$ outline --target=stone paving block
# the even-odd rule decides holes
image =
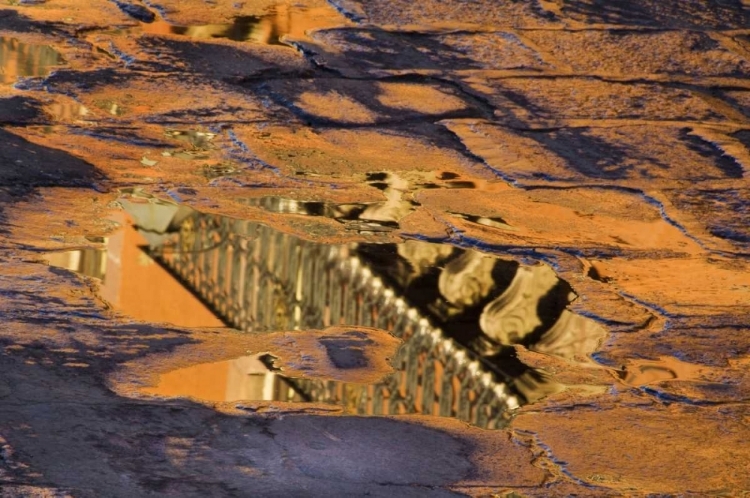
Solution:
[[[750,87],[746,90],[731,90],[719,91],[723,98],[723,99],[727,104],[736,109],[743,115],[748,118],[750,118]]]
[[[655,360],[662,356],[678,358],[683,361],[701,365],[705,365],[720,369],[734,363],[736,369],[741,369],[750,354],[750,316],[734,314],[728,315],[671,318],[665,326],[653,327],[627,333],[615,334],[612,338],[597,355],[603,363],[617,367],[624,358],[646,358]]]
[[[730,29],[742,29],[750,25],[750,7],[744,0],[686,0],[678,2],[667,2],[660,0],[565,0],[559,2],[561,15],[566,18],[579,22],[615,25],[624,25],[665,28]]]
[[[481,158],[501,177],[524,184],[546,181],[611,183],[615,181],[621,186],[649,189],[692,182],[738,179],[743,177],[743,166],[739,161],[689,127],[671,126],[636,125],[605,127],[562,128],[550,131],[519,131],[484,121],[468,120],[449,120],[442,122],[460,138],[469,151]]]
[[[80,2],[73,0],[57,0],[50,2],[36,2],[33,6],[28,2],[3,2],[0,12],[0,24],[6,29],[19,29],[37,31],[41,28],[48,32],[57,30],[66,25],[72,28],[83,26],[104,26],[121,25],[135,22],[134,20],[122,12],[115,3],[108,0],[92,0],[86,3],[85,8],[81,8]]]
[[[521,77],[495,78],[476,76],[465,80],[466,85],[487,99],[494,108],[498,119],[526,125],[537,123],[548,127],[558,125],[568,120],[633,120],[727,122],[731,120],[698,94],[687,89],[669,87],[662,84],[609,82],[595,78],[579,77]]]
[[[606,257],[621,256],[629,258],[649,257],[660,258],[669,255],[698,254],[702,249],[690,237],[661,217],[659,208],[647,203],[641,195],[608,189],[584,188],[554,189],[539,188],[526,191],[515,189],[490,193],[470,190],[426,190],[417,195],[417,200],[445,224],[449,233],[487,247],[497,246],[541,250],[558,250],[587,257]],[[626,259],[624,265],[631,263],[630,259]]]
[[[237,86],[188,78],[176,79],[163,76],[132,76],[122,70],[102,70],[87,72],[59,71],[45,80],[48,91],[58,94],[76,94],[78,102],[88,109],[87,119],[94,121],[105,119],[123,122],[142,120],[146,122],[193,127],[199,125],[241,123],[273,118],[280,110],[287,119],[289,114],[281,108],[262,102],[261,98]],[[167,91],[171,98],[155,98],[158,92]]]
[[[523,32],[523,38],[529,40],[541,51],[549,55],[564,68],[578,74],[594,74],[632,78],[662,75],[721,76],[747,77],[750,72],[750,60],[742,54],[729,50],[708,33],[691,31],[648,31],[632,29],[612,30],[563,31],[559,30],[532,30]]]
[[[517,26],[548,26],[554,19],[553,15],[532,2],[519,2],[511,0],[475,0],[469,4],[449,2],[437,2],[419,3],[408,0],[332,0],[342,11],[348,12],[351,17],[373,24],[384,26],[456,27],[481,26]]]
[[[419,127],[411,126],[410,133],[389,129],[370,128],[364,129],[317,129],[305,127],[291,128],[276,125],[270,126],[235,128],[237,138],[262,161],[290,175],[318,175],[345,180],[363,178],[366,173],[389,171],[447,171],[462,174],[486,174],[486,168],[456,151],[423,138],[413,131]]]
[[[730,244],[725,250],[737,250],[750,255],[750,189],[744,188],[731,188],[729,189],[691,189],[667,190],[663,193],[668,197],[677,212],[669,213],[690,229],[691,233],[707,240],[708,245],[716,246],[710,238],[714,237]]]
[[[269,81],[249,86],[252,91],[260,95],[268,95],[273,101],[290,109],[301,118],[313,122],[343,125],[360,125],[385,122],[396,123],[420,118],[431,119],[435,117],[478,113],[473,103],[454,87],[439,82],[397,81],[354,80],[337,78],[317,78],[313,79]]]
[[[609,280],[615,288],[629,296],[633,296],[650,307],[675,316],[704,316],[733,314],[743,316],[750,316],[750,302],[746,299],[750,288],[750,264],[745,260],[730,261],[714,257],[697,256],[665,259],[621,259],[591,260],[601,278]]]
[[[280,73],[303,73],[310,70],[308,62],[290,47],[275,45],[248,44],[226,40],[217,40],[198,44],[188,39],[174,39],[151,37],[143,37],[138,39],[136,44],[130,49],[129,40],[121,40],[123,50],[143,60],[142,64],[148,69],[154,65],[160,71],[179,72],[184,79],[184,70],[215,80],[240,80],[244,78],[256,77],[270,72],[276,75]]]
[[[700,407],[679,403],[662,406],[659,402],[636,394],[624,393],[617,395],[588,396],[585,403],[563,400],[550,402],[547,409],[537,410],[531,407],[515,419],[514,426],[548,451],[547,457],[557,462],[571,475],[593,486],[602,485],[611,488],[609,493],[602,492],[600,496],[609,496],[616,490],[625,495],[634,493],[686,493],[686,482],[690,483],[689,492],[698,495],[735,494],[750,477],[747,467],[743,464],[750,456],[743,442],[747,433],[748,410],[742,405],[730,405],[726,407]]]
[[[317,63],[346,75],[361,75],[388,72],[448,72],[487,69],[497,70],[524,69],[538,70],[550,67],[534,49],[524,44],[518,36],[509,32],[466,34],[457,33],[441,34],[384,31],[375,29],[350,29],[320,30],[311,35],[316,44],[297,43],[312,54],[312,59]]]

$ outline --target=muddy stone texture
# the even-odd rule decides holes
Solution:
[[[0,10],[0,354],[0,496],[540,496],[741,495],[750,493],[747,442],[750,430],[750,3],[739,0],[539,0],[531,3],[507,0],[319,0],[254,2],[51,0],[4,3]],[[140,321],[112,310],[101,281],[44,265],[44,251],[101,247],[104,236],[116,239],[112,218],[122,191],[171,199],[206,212],[269,224],[281,231],[321,243],[391,243],[413,238],[469,248],[530,266],[543,262],[570,286],[569,316],[589,318],[608,333],[593,355],[552,356],[514,344],[515,366],[538,369],[515,386],[536,402],[513,411],[508,427],[488,432],[449,418],[422,416],[354,417],[338,407],[313,403],[249,402],[226,403],[144,395],[142,389],[164,372],[266,352],[300,377],[370,383],[383,378],[398,341],[380,331],[364,338],[345,329],[251,334]],[[317,216],[290,208],[296,201],[322,210]],[[483,285],[468,269],[466,285]],[[262,199],[275,199],[281,207],[271,210]],[[486,357],[497,353],[486,339]]]

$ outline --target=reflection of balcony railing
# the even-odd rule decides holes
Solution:
[[[151,249],[152,256],[176,275],[232,326],[249,331],[321,328],[333,325],[356,325],[378,327],[386,330],[405,341],[393,363],[398,372],[381,383],[369,386],[295,378],[293,384],[311,401],[340,403],[357,413],[376,414],[422,413],[457,417],[483,427],[496,427],[503,424],[505,413],[517,403],[506,386],[489,373],[458,344],[447,338],[370,271],[355,254],[355,246],[331,246],[309,242],[256,223],[209,215],[196,214],[183,220],[175,234]]]
[[[250,332],[278,330],[318,329],[338,325],[365,326],[383,328],[404,341],[393,363],[396,372],[378,384],[364,385],[306,379],[285,379],[302,399],[339,404],[358,414],[396,414],[417,413],[456,417],[484,428],[503,426],[508,409],[558,390],[560,386],[516,360],[510,345],[520,343],[538,351],[569,358],[592,352],[606,333],[598,324],[565,309],[574,295],[547,265],[525,266],[470,250],[414,241],[399,244],[364,244],[330,245],[309,242],[258,223],[205,214],[137,194],[121,201],[150,245],[149,254],[205,302],[226,324]]]

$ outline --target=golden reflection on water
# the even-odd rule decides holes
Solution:
[[[676,358],[664,356],[657,360],[634,360],[629,362],[620,373],[620,377],[624,383],[636,387],[673,380],[692,380],[699,377],[704,368],[699,365],[692,364],[681,361]]]
[[[224,38],[236,41],[250,41],[263,44],[280,44],[281,37],[288,35],[297,38],[305,37],[307,32],[313,29],[318,29],[342,25],[347,21],[334,9],[330,7],[307,8],[284,5],[275,6],[268,14],[257,16],[244,16],[236,18],[233,23],[207,24],[203,25],[181,26],[162,21],[144,24],[140,28],[143,33],[154,34],[169,34],[186,36],[195,39],[201,39]]]
[[[0,37],[0,83],[5,84],[12,83],[21,77],[28,77],[45,76],[55,67],[65,63],[62,56],[50,46],[23,43],[14,38],[6,37]]]
[[[304,400],[284,378],[268,370],[267,366],[262,360],[263,354],[257,354],[224,361],[198,364],[172,371],[161,375],[156,386],[143,389],[146,394],[169,397],[185,397],[212,402],[254,400],[299,402]]]

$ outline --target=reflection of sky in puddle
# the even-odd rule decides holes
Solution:
[[[6,37],[0,37],[0,84],[14,83],[19,77],[28,77],[45,76],[56,67],[64,63],[62,56],[50,46],[23,43],[14,38]]]
[[[280,40],[283,36],[288,35],[298,38],[303,37],[308,30],[317,29],[341,25],[346,23],[345,19],[334,9],[330,7],[309,8],[285,5],[280,5],[275,7],[267,14],[255,16],[244,16],[238,17],[231,23],[208,24],[202,25],[181,26],[162,21],[141,24],[139,30],[144,33],[153,34],[168,34],[184,36],[194,39],[212,39],[221,38],[237,41],[247,41],[271,45],[278,45],[282,44]]]
[[[517,343],[539,352],[572,359],[593,352],[606,333],[598,324],[565,309],[574,296],[569,287],[546,265],[527,266],[471,250],[411,240],[401,244],[365,244],[329,245],[306,241],[258,223],[199,213],[186,207],[133,193],[122,198],[121,203],[135,224],[107,240],[107,251],[50,254],[50,262],[103,279],[102,296],[122,311],[138,319],[192,326],[225,324],[248,332],[322,329],[338,325],[375,327],[386,330],[405,342],[393,362],[396,372],[376,385],[358,385],[309,379],[286,379],[277,374],[263,380],[254,369],[242,382],[245,359],[197,366],[176,376],[165,375],[173,392],[204,399],[188,382],[179,388],[179,378],[203,378],[201,388],[216,391],[211,400],[226,399],[226,394],[257,396],[261,385],[288,401],[289,385],[301,400],[339,404],[356,413],[381,414],[420,413],[457,417],[483,427],[501,426],[508,409],[558,391],[561,387],[517,360],[512,346]]]

